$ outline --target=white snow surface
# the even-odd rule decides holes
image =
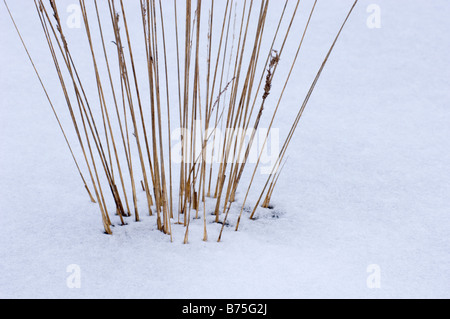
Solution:
[[[449,243],[450,177],[450,3],[446,0],[363,0],[358,4],[333,53],[303,117],[290,149],[289,160],[273,198],[275,208],[270,211],[261,210],[254,222],[245,217],[239,232],[228,226],[221,244],[216,242],[220,227],[209,224],[209,242],[202,242],[202,220],[193,221],[189,245],[182,245],[184,229],[174,224],[174,241],[156,230],[155,218],[143,216],[143,222],[114,227],[114,236],[103,235],[98,207],[90,203],[50,108],[4,7],[0,5],[0,286],[0,298],[450,298],[450,247]],[[289,86],[276,125],[284,132],[291,124],[312,79],[352,1],[319,1],[309,36],[296,71],[300,79]],[[8,3],[58,109],[64,114],[65,105],[32,2],[21,0]],[[369,4],[378,4],[381,9],[381,29],[369,29],[366,24]],[[81,266],[81,289],[68,289],[66,282],[68,265]],[[369,265],[379,265],[381,272],[381,289],[368,289]],[[68,31],[74,37],[84,41],[84,29]],[[245,179],[237,197],[238,205],[249,182]],[[255,188],[261,190],[266,177],[258,176]],[[304,1],[301,7],[304,17],[312,1]],[[237,204],[230,219],[231,227],[240,208]],[[139,196],[142,215],[145,210],[145,196]],[[139,28],[139,18],[129,22]],[[70,130],[68,118],[62,122]],[[254,205],[254,195],[247,205]],[[309,70],[309,77],[301,78]]]

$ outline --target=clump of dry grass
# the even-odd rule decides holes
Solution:
[[[271,115],[267,133],[245,196],[236,226],[238,230],[249,194],[255,189],[253,185],[262,155],[303,44],[316,8],[317,0],[313,4],[300,40],[291,35],[292,27],[299,14],[300,0],[295,1],[293,6],[286,0],[275,30],[267,27],[267,18],[272,8],[269,0],[235,2],[228,0],[218,10],[214,0],[204,1],[169,2],[158,0],[139,0],[142,30],[131,29],[125,0],[109,0],[99,3],[95,0],[87,6],[84,0],[79,1],[92,69],[93,80],[84,78],[85,71],[78,68],[63,26],[56,1],[50,0],[46,6],[42,0],[33,0],[66,103],[83,164],[79,162],[60,120],[59,116],[11,14],[12,20],[54,113],[91,201],[96,202],[99,207],[105,232],[112,235],[111,204],[122,225],[126,225],[126,219],[132,216],[139,222],[137,180],[146,196],[146,214],[156,215],[157,228],[172,238],[172,224],[175,219],[186,228],[184,242],[189,243],[189,229],[192,218],[203,219],[203,240],[208,241],[206,202],[210,196],[215,202],[215,222],[223,224],[219,236],[220,241],[250,156],[256,135],[266,110],[266,103],[272,103],[272,86],[278,78],[278,65],[287,61],[291,66],[276,106]],[[258,205],[268,208],[284,166],[288,148],[299,122],[330,55],[349,17],[358,1],[355,1],[323,62],[297,115],[273,169],[251,215],[253,219]],[[181,160],[178,189],[174,182],[177,175],[174,171],[172,146],[174,110],[178,113],[181,143]],[[291,41],[300,41],[295,57],[285,56],[285,45]],[[216,147],[217,131],[222,128],[230,129]],[[168,43],[176,49],[176,62],[169,61]],[[219,165],[207,164],[207,158],[215,159],[216,151],[219,155]],[[237,132],[251,129],[252,133],[249,139]],[[180,5],[184,6],[184,26],[180,21]],[[174,15],[168,17],[165,6],[172,6]],[[81,166],[87,171],[90,183],[84,178]],[[114,54],[110,53],[109,42],[114,43]],[[90,83],[95,83],[94,96]],[[139,33],[142,43],[136,43]],[[171,83],[176,83],[175,92]],[[281,47],[275,47],[281,40]],[[208,148],[212,141],[214,148]]]

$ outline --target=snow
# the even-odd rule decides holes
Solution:
[[[450,7],[448,1],[402,0],[360,1],[332,55],[300,124],[289,151],[289,160],[273,198],[275,210],[260,210],[256,222],[244,218],[240,232],[232,231],[240,207],[233,208],[223,243],[215,242],[221,226],[208,224],[209,242],[202,242],[202,220],[192,221],[189,245],[182,245],[184,228],[173,224],[174,242],[156,230],[154,217],[143,216],[143,222],[114,227],[114,236],[103,235],[98,208],[89,202],[62,136],[3,5],[0,9],[0,37],[2,41],[0,85],[0,298],[446,298],[450,297],[450,247],[449,243],[450,175],[450,96],[449,23]],[[317,68],[352,1],[319,1],[310,36],[305,42],[298,78],[286,94],[276,125],[284,132],[289,128]],[[23,1],[9,1],[10,7],[55,103],[63,109],[64,104],[32,4],[25,6]],[[366,25],[368,6],[374,3],[381,7],[382,29],[369,29]],[[69,289],[67,266],[75,264],[81,268],[81,289]],[[368,289],[369,265],[379,265],[381,272],[381,289]],[[71,30],[71,36],[84,40],[84,30]],[[259,177],[255,188],[262,189],[266,178]],[[141,211],[145,210],[145,199],[142,195],[139,202]],[[240,189],[237,200],[241,203],[245,186]],[[254,195],[247,205],[254,205]]]

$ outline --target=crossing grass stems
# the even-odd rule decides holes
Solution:
[[[224,0],[219,7],[215,0],[179,1],[139,0],[142,30],[131,29],[128,22],[127,5],[123,0],[94,1],[87,6],[84,0],[78,0],[87,42],[96,89],[96,97],[84,90],[90,85],[83,79],[73,56],[71,46],[67,38],[56,1],[33,0],[35,7],[66,103],[79,153],[75,154],[70,137],[63,125],[56,107],[36,66],[8,6],[7,1],[3,0],[4,4],[51,107],[90,200],[98,205],[105,233],[112,234],[112,206],[120,224],[125,225],[131,216],[138,223],[142,214],[156,215],[157,228],[173,239],[172,227],[174,222],[185,227],[184,244],[189,242],[189,230],[192,219],[203,219],[203,240],[208,241],[207,201],[215,202],[214,222],[223,224],[217,241],[221,241],[230,211],[235,204],[238,187],[244,183],[242,177],[248,165],[249,156],[268,104],[277,101],[267,123],[268,131],[243,200],[235,230],[238,231],[249,194],[257,191],[254,185],[261,159],[306,36],[315,36],[308,28],[316,10],[317,0],[307,12],[308,18],[300,38],[291,32],[293,24],[301,16],[300,0],[285,0],[276,28],[267,28],[267,17],[273,17],[270,0],[245,0],[237,2]],[[271,173],[250,215],[253,220],[259,206],[268,208],[284,167],[290,143],[310,98],[340,35],[358,1],[356,0],[351,7],[320,67],[297,114]],[[175,179],[172,148],[174,109],[181,129],[181,159],[178,188]],[[135,58],[135,43],[140,33],[145,51],[145,66]],[[169,69],[168,52],[169,40],[176,49],[176,66]],[[138,207],[138,193],[137,180],[146,196],[146,207],[143,213]],[[285,47],[288,42],[299,42],[295,56],[286,56]],[[272,86],[277,81],[285,84],[277,99],[271,97]],[[287,75],[279,75],[278,68],[282,62],[291,66]],[[229,129],[218,145],[217,130],[224,128]],[[236,131],[253,129],[249,140]],[[114,55],[107,50],[108,40],[115,45]],[[138,70],[146,70],[146,85],[143,81]],[[215,153],[219,154],[219,164],[214,164]],[[176,81],[176,91],[171,87],[170,81]],[[106,39],[106,29],[114,38]],[[184,15],[179,11],[182,4],[185,8]],[[141,85],[149,86],[144,92]],[[212,159],[208,168],[207,159]],[[281,40],[281,47],[275,47]],[[256,28],[251,27],[256,21]]]

